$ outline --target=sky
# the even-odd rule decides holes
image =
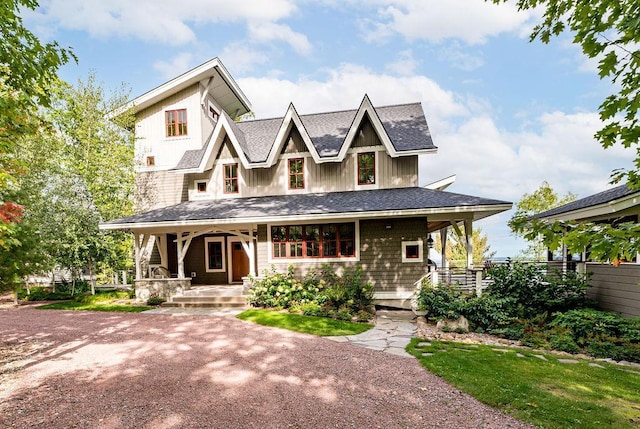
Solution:
[[[582,197],[607,189],[612,169],[631,166],[634,154],[617,146],[604,150],[592,136],[601,126],[597,111],[599,104],[616,89],[613,83],[597,78],[597,61],[584,56],[568,34],[552,40],[549,44],[529,40],[529,34],[542,15],[541,10],[518,11],[513,1],[498,5],[482,0],[278,0],[260,1],[183,0],[179,2],[163,0],[41,0],[39,9],[23,12],[24,24],[42,39],[71,47],[79,60],[62,68],[59,75],[72,84],[93,72],[108,92],[127,84],[133,98],[214,57],[219,57],[252,103],[255,118],[282,117],[292,101],[300,114],[357,108],[366,93],[375,106],[421,102],[438,154],[420,157],[420,185],[455,174],[457,180],[447,191],[515,202],[547,181],[560,195],[570,192]],[[527,243],[513,236],[507,225],[513,210],[477,222],[498,257],[516,256]]]

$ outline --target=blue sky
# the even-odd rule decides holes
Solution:
[[[604,149],[591,137],[600,126],[596,107],[615,87],[597,77],[597,61],[586,59],[566,35],[547,44],[529,41],[528,35],[540,16],[539,11],[518,12],[512,2],[498,6],[481,0],[372,0],[368,1],[340,0],[289,0],[251,1],[185,0],[178,2],[163,0],[41,0],[39,9],[24,14],[25,24],[42,38],[72,47],[80,62],[63,67],[61,77],[72,83],[94,71],[107,90],[128,84],[134,97],[216,56],[220,58],[252,102],[256,118],[283,116],[291,101],[301,114],[332,110],[357,108],[365,92],[376,106],[421,101],[439,154],[421,158],[421,185],[457,173],[457,182],[448,190],[516,202],[525,193],[534,191],[545,179],[560,193],[572,192],[581,197],[607,189],[611,169],[630,166],[633,154],[620,148]],[[499,256],[512,256],[527,245],[511,235],[506,225],[510,212],[476,223],[489,236],[489,243]]]

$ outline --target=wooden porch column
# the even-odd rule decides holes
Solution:
[[[439,231],[441,242],[441,269],[448,271],[448,261],[446,257],[446,249],[448,232],[448,228],[443,228],[439,230]]]
[[[185,236],[184,237],[182,232],[180,232],[176,241],[177,243],[178,274],[178,278],[183,279],[185,278],[184,265],[184,260],[185,258],[192,240],[198,233],[192,232]]]
[[[134,233],[134,254],[136,274],[135,275],[137,281],[144,278],[142,270],[142,264],[143,250],[147,245],[150,237],[148,234],[144,234]]]
[[[159,234],[155,236],[155,242],[160,256],[161,262],[161,266],[168,268],[168,264],[167,235],[165,234]]]
[[[465,235],[465,242],[467,253],[467,269],[473,269],[473,254],[472,231],[472,219],[468,219],[464,221]]]

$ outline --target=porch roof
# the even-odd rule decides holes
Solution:
[[[424,216],[439,214],[451,214],[453,219],[470,218],[476,220],[510,209],[513,203],[503,201],[417,187],[405,188],[303,194],[209,200],[189,201],[171,206],[157,209],[124,218],[102,223],[99,228],[108,230],[154,228],[160,227],[217,224],[249,224],[274,222],[343,219],[363,219],[393,217]]]

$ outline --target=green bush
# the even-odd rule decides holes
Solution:
[[[427,311],[427,317],[434,320],[449,319],[457,319],[461,314],[464,304],[461,292],[453,286],[447,285],[435,285],[428,279],[424,279],[416,297],[416,304],[418,309]]]
[[[158,306],[166,302],[166,298],[159,296],[158,294],[152,293],[147,300],[146,304],[152,306]]]
[[[87,294],[76,296],[74,300],[81,303],[90,304],[109,303],[117,300],[124,299],[129,299],[129,292],[125,291],[99,291],[95,295]]]
[[[312,316],[317,316],[322,317],[326,316],[325,312],[323,311],[322,306],[315,302],[308,302],[310,303],[301,304],[299,307],[303,315]]]
[[[293,266],[290,266],[286,274],[280,273],[273,266],[270,271],[265,270],[262,278],[255,281],[249,292],[248,302],[255,307],[262,307],[283,309],[295,304],[303,304],[307,302],[313,301],[315,296],[324,288],[324,282],[314,274],[311,274],[302,281],[298,280],[294,277]]]
[[[510,315],[511,311],[511,306],[515,304],[512,298],[503,298],[487,293],[479,297],[475,296],[470,296],[463,302],[461,312],[469,321],[471,326],[476,331],[479,329],[486,332],[499,331],[499,330],[507,328],[513,324],[518,319]],[[495,335],[500,335],[496,332]]]
[[[30,288],[30,293],[28,293],[26,289],[22,289],[18,291],[18,299],[29,301],[44,301],[63,300],[67,300],[72,298],[71,293],[57,291],[53,292],[43,287],[34,287]]]
[[[612,312],[600,311],[593,309],[579,309],[555,314],[550,326],[557,326],[569,329],[573,332],[575,340],[580,344],[584,346],[589,339],[601,336],[614,337],[636,343],[640,342],[640,318],[624,318],[618,314]]]

